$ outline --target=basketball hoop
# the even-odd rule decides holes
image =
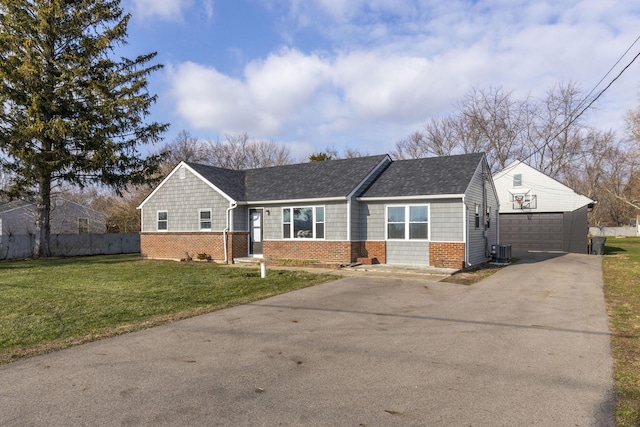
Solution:
[[[518,205],[521,210],[522,208],[522,204],[524,200],[524,196],[520,195],[516,195],[518,196],[514,196],[514,200]]]

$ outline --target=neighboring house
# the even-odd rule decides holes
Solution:
[[[513,251],[527,251],[531,250],[588,253],[588,228],[587,215],[594,202],[589,198],[579,194],[565,185],[520,161],[516,161],[497,173],[493,177],[500,201],[500,227],[499,232],[501,244],[511,244]]]
[[[96,234],[105,233],[107,215],[79,204],[56,196],[52,201],[52,206],[50,220],[51,234],[83,234],[92,233]],[[0,204],[0,227],[3,237],[17,235],[35,235],[36,222],[35,217],[35,205],[21,200],[16,200]]]
[[[219,262],[247,256],[269,259],[313,260],[322,262],[347,264],[353,262],[426,265],[438,267],[459,268],[488,261],[490,244],[497,244],[497,196],[484,154],[479,154],[394,161],[387,155],[288,165],[239,171],[183,162],[178,165],[141,204],[141,254],[151,258],[179,259],[207,255]]]

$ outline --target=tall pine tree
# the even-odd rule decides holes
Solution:
[[[161,160],[157,156],[141,157],[138,146],[158,141],[168,125],[143,121],[157,97],[148,93],[147,76],[163,66],[151,63],[157,53],[141,55],[134,59],[116,58],[117,49],[126,43],[127,29],[130,15],[123,13],[119,0],[0,0],[0,165],[16,176],[8,192],[11,197],[32,196],[36,206],[36,230],[34,255],[38,257],[49,256],[51,192],[55,185],[65,182],[81,186],[89,182],[98,182],[120,190],[128,185],[148,182]]]

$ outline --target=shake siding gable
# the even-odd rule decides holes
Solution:
[[[226,226],[226,211],[229,207],[229,200],[187,169],[182,180],[178,174],[173,174],[158,187],[153,196],[147,199],[142,207],[143,217],[142,232],[152,232],[157,231],[157,211],[168,211],[168,232],[194,232],[199,231],[199,209],[212,209],[212,231],[223,231]]]

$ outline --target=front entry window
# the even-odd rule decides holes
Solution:
[[[325,235],[325,211],[323,206],[317,207],[300,207],[284,208],[282,217],[283,235],[283,239],[323,239]]]

